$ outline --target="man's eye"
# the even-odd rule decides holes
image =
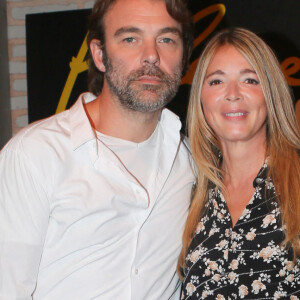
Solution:
[[[214,79],[214,80],[209,81],[209,85],[211,86],[221,84],[222,82],[222,81],[218,79]]]
[[[163,38],[159,41],[162,43],[171,44],[176,42],[172,39],[170,38]]]
[[[127,43],[132,43],[136,41],[136,39],[132,37],[126,37],[128,38],[124,38],[123,41]]]
[[[251,78],[247,78],[245,81],[245,83],[249,84],[258,85],[259,83],[259,81],[255,79]]]

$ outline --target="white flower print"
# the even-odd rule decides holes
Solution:
[[[217,202],[214,198],[213,203],[215,209],[219,209],[219,207]]]
[[[218,249],[221,249],[225,247],[228,243],[228,241],[226,240],[221,240],[218,245]]]
[[[236,273],[232,271],[232,273],[231,271],[228,275],[229,280],[232,282],[234,281],[237,275]]]
[[[274,189],[274,185],[270,178],[267,178],[265,181],[266,188],[269,190],[272,189]]]
[[[212,228],[209,233],[209,237],[210,236],[214,235],[215,231],[216,230]]]
[[[231,235],[231,239],[234,240],[237,238],[237,233],[234,231],[232,231]]]
[[[229,249],[227,249],[224,251],[224,255],[223,256],[226,261],[228,260],[228,257]]]
[[[196,229],[196,234],[198,234],[205,229],[204,223],[203,222],[199,222]]]
[[[223,208],[222,210],[221,208],[221,213],[224,215],[226,215],[227,211]]]
[[[217,282],[220,281],[221,277],[221,275],[220,274],[216,274],[211,278]]]
[[[218,264],[214,261],[209,261],[209,265],[208,265],[210,269],[214,271],[215,270],[217,270],[218,266]]]
[[[216,190],[213,188],[209,190],[209,199],[210,201],[214,201],[216,197],[216,192],[215,194]]]
[[[236,243],[238,242],[233,242],[235,243],[232,243],[231,249],[234,250],[236,250],[238,244]]]
[[[250,241],[254,240],[254,239],[256,236],[255,231],[257,230],[253,228],[251,228],[251,232],[250,230],[246,235],[246,239]]]
[[[194,250],[196,251],[193,251],[190,257],[190,261],[194,263],[198,260],[200,252],[199,250]]]
[[[265,260],[269,260],[272,256],[276,250],[276,249],[270,247],[270,246],[266,246],[268,247],[262,249],[259,254],[259,257],[263,258]]]
[[[196,287],[190,282],[189,282],[186,287],[187,293],[190,297],[196,290]]]
[[[250,257],[250,258],[257,259],[261,256],[260,255],[259,252],[253,252],[253,253]]]
[[[263,222],[262,227],[265,228],[271,224],[276,223],[276,219],[274,215],[272,214],[268,214],[263,220]]]
[[[254,280],[252,284],[251,284],[254,294],[258,294],[260,290],[265,290],[266,288],[266,286],[259,280]]]
[[[261,281],[270,283],[271,282],[270,277],[271,276],[266,273],[261,273],[260,276],[261,278],[260,279]]]
[[[262,199],[262,196],[260,192],[262,188],[258,186],[259,187],[256,187],[254,194],[255,198],[260,199]]]
[[[251,211],[249,209],[245,208],[242,213],[240,218],[243,219],[249,219],[251,216]]]
[[[222,213],[218,212],[217,216],[219,219],[223,219],[224,217],[224,215]]]
[[[225,236],[228,237],[230,236],[231,230],[227,228],[225,231]]]
[[[236,270],[238,267],[239,263],[237,259],[233,259],[235,260],[232,260],[230,264],[230,268],[233,270]]]
[[[247,286],[243,285],[239,286],[239,294],[240,298],[244,298],[247,294],[248,296],[248,290]]]
[[[279,272],[279,276],[282,277],[284,277],[286,274],[285,270],[283,269],[282,268]]]
[[[274,295],[274,299],[277,299],[281,298],[282,294],[280,293],[282,292],[276,291]]]

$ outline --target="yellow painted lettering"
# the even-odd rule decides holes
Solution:
[[[88,50],[87,44],[86,41],[86,36],[78,53],[77,57],[72,57],[72,60],[69,65],[70,65],[70,71],[65,85],[58,104],[56,111],[56,113],[58,113],[66,109],[67,104],[74,85],[77,78],[78,74],[88,69],[88,65],[86,61],[84,61],[84,59]]]
[[[281,67],[284,74],[289,85],[292,86],[299,86],[300,84],[300,78],[294,78],[290,76],[293,75],[300,71],[300,58],[296,57],[288,57],[290,58],[286,58],[281,64]]]
[[[216,4],[208,7],[202,10],[194,15],[194,23],[196,23],[207,16],[217,12],[218,13],[210,25],[195,39],[194,44],[194,48],[196,47],[206,38],[213,32],[224,16],[226,11],[225,5],[221,4]],[[191,84],[197,66],[198,60],[198,59],[191,63],[189,70],[186,74],[182,79],[181,83],[184,84]]]

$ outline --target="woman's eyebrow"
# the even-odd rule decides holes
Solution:
[[[218,69],[218,70],[212,72],[206,75],[205,78],[208,78],[213,75],[224,75],[225,73],[221,70]]]

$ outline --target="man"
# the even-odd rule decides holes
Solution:
[[[172,0],[98,0],[95,4],[90,21],[88,42],[91,56],[89,75],[89,85],[92,92],[81,95],[72,108],[60,114],[30,125],[13,138],[1,152],[0,165],[0,299],[109,299],[134,300],[178,298],[178,280],[175,272],[177,259],[180,250],[182,233],[189,205],[191,188],[194,180],[189,161],[188,151],[180,136],[180,122],[174,114],[163,108],[174,95],[179,85],[182,72],[186,67],[192,45],[189,16],[183,2]]]

